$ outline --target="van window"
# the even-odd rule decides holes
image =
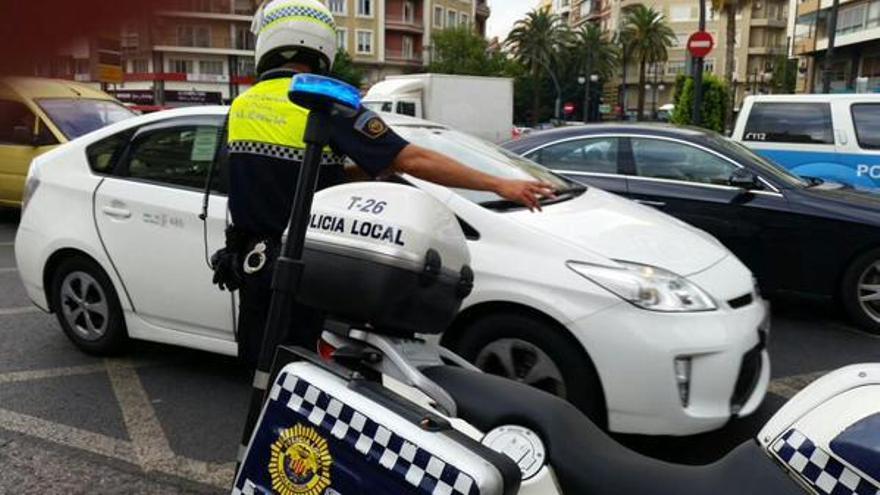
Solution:
[[[66,98],[38,99],[37,103],[66,137],[71,140],[100,128],[123,120],[135,116],[133,112],[115,101]]]
[[[416,117],[416,104],[412,102],[399,101],[397,104],[397,108],[396,113],[409,116]]]
[[[854,104],[851,109],[857,139],[860,147],[866,149],[880,149],[880,104]]]
[[[830,107],[829,103],[800,102],[796,103],[782,102],[755,103],[752,108],[746,124],[743,139],[745,141],[820,144],[834,144],[833,130]]]
[[[20,102],[9,100],[0,99],[0,143],[9,144],[28,145],[32,145],[35,120],[35,116],[26,105]]]

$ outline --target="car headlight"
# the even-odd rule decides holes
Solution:
[[[574,261],[568,261],[567,266],[575,272],[625,300],[643,309],[666,312],[684,312],[709,311],[717,309],[717,305],[709,295],[695,284],[680,276],[666,270],[652,266],[628,262],[617,261],[623,268],[615,268]]]

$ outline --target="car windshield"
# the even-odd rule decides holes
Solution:
[[[761,175],[765,175],[782,182],[788,186],[797,187],[807,187],[811,184],[806,180],[790,172],[783,167],[761,156],[742,144],[731,139],[718,135],[710,135],[709,139],[729,154],[732,158],[738,162],[750,163],[760,169]]]
[[[480,139],[463,133],[439,127],[409,126],[395,126],[395,131],[409,141],[451,157],[470,167],[491,175],[508,179],[544,181],[552,185],[559,194],[583,192],[584,186],[556,174],[540,165]],[[500,209],[511,206],[499,196],[491,192],[462,189],[453,189],[460,195],[483,206]]]
[[[54,98],[50,99],[38,99],[37,103],[64,135],[71,140],[98,129],[135,116],[135,113],[115,101],[72,98]]]

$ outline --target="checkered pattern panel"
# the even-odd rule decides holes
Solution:
[[[270,400],[283,404],[328,434],[364,455],[370,462],[375,463],[416,488],[414,492],[426,495],[479,495],[479,488],[470,476],[424,449],[404,439],[386,427],[377,423],[348,405],[320,390],[309,383],[291,374],[282,374],[270,391]]]
[[[851,470],[817,446],[802,433],[795,429],[791,429],[777,441],[773,445],[772,450],[775,455],[820,493],[826,495],[880,495],[880,487]]]
[[[304,149],[300,149],[284,146],[266,143],[247,141],[234,141],[229,143],[228,150],[231,153],[243,153],[252,154],[292,161],[302,162],[305,153]],[[321,165],[334,165],[343,164],[345,159],[343,156],[330,152],[322,152]]]
[[[306,17],[326,25],[335,31],[336,29],[335,22],[332,16],[326,12],[314,8],[309,6],[294,4],[289,4],[266,13],[263,19],[261,30],[273,22],[286,18],[301,17]]]

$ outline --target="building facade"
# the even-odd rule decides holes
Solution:
[[[880,92],[880,0],[840,0],[836,20],[834,50],[829,67],[831,92]],[[822,92],[828,43],[829,23],[833,0],[793,0],[789,31],[792,39],[791,55],[798,58],[798,76],[796,90],[800,92]]]
[[[691,62],[686,47],[688,37],[698,29],[699,7],[697,2],[684,0],[573,0],[568,19],[571,26],[576,28],[588,22],[597,24],[613,39],[622,27],[623,11],[627,6],[641,3],[662,13],[675,34],[674,44],[668,51],[668,61],[647,66],[645,90],[646,111],[650,112],[672,101],[676,76],[690,72]],[[751,2],[737,14],[734,60],[735,109],[746,94],[768,92],[773,67],[786,52],[789,0],[759,0]],[[619,70],[615,79],[607,83],[603,99],[607,107],[620,105],[630,111],[637,109],[639,64],[630,58],[627,62],[625,86]],[[707,0],[706,29],[715,38],[715,47],[704,61],[704,70],[723,77],[726,60],[726,19],[723,14],[714,12]]]
[[[227,103],[255,82],[254,59],[255,36],[250,32],[254,13],[262,2],[258,0],[178,0],[172,7],[155,13],[152,18],[126,23],[117,39],[103,37],[99,46],[94,40],[77,42],[53,64],[37,69],[42,75],[71,78],[102,85],[122,101],[147,110],[180,106]],[[339,44],[367,74],[366,84],[371,84],[390,74],[420,71],[430,62],[432,33],[451,27],[471,26],[483,35],[490,12],[486,0],[323,0],[334,14],[337,22]],[[111,78],[97,77],[108,69],[96,63],[98,59],[110,59],[118,68]],[[109,44],[116,52],[98,51]]]

